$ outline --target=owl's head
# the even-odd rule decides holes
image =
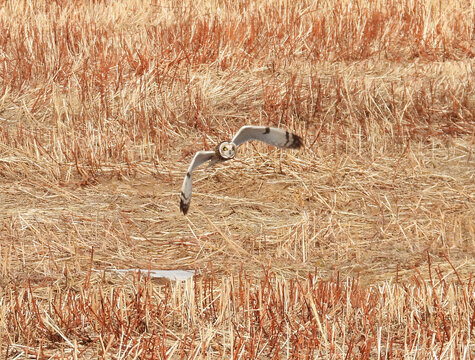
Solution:
[[[234,158],[234,157],[236,153],[236,146],[234,143],[230,142],[223,142],[218,145],[218,149],[219,155],[223,158],[221,159],[228,160]]]

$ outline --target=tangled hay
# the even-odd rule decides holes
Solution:
[[[296,2],[276,1],[129,1],[117,2],[6,2],[0,9],[0,250],[1,258],[0,347],[7,358],[45,357],[186,358],[416,358],[473,359],[475,237],[474,82],[474,8],[469,2],[420,0]],[[179,211],[178,191],[192,154],[231,137],[244,123],[283,127],[304,137],[304,149],[286,152],[256,142],[243,146],[233,161],[195,173],[193,202],[186,218]],[[119,275],[110,270],[127,269],[194,269],[200,275],[184,284],[159,281],[139,275]]]

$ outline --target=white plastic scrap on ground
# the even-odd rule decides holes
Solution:
[[[150,272],[150,278],[164,278],[175,281],[184,281],[194,276],[196,271],[192,270],[153,270],[133,268],[131,269],[109,269],[105,271],[108,271],[121,273],[134,272],[140,272],[147,277]],[[102,270],[95,270],[98,271],[104,271]]]

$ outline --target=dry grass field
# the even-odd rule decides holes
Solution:
[[[301,0],[158,0],[0,1],[0,359],[25,359],[475,359],[475,2],[471,0]],[[304,148],[287,152],[254,141],[240,148],[235,160],[195,172],[193,200],[187,217],[179,212],[179,190],[192,154],[227,140],[244,124],[278,126],[303,136]],[[149,277],[147,269],[195,270],[197,276],[183,283]],[[115,269],[145,269],[142,273],[118,273]]]

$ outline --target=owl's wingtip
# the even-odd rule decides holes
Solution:
[[[290,145],[289,147],[292,148],[297,149],[303,146],[303,141],[301,137],[295,134],[291,134],[293,135],[293,141]]]
[[[182,199],[180,199],[180,209],[183,214],[186,215],[188,211],[190,204],[189,202],[186,202]]]

